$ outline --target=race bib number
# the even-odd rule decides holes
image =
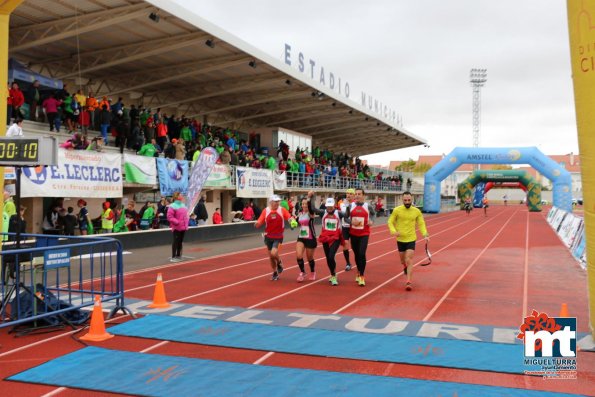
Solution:
[[[299,232],[299,237],[302,238],[309,238],[309,234],[310,234],[308,226],[301,226]]]
[[[351,226],[353,229],[357,229],[359,230],[364,229],[364,224],[365,218],[363,217],[352,217],[351,220]]]
[[[337,229],[337,220],[335,219],[327,219],[325,222],[325,229],[329,231],[336,231]]]

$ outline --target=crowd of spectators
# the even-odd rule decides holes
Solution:
[[[238,166],[286,171],[288,186],[308,188],[315,187],[330,187],[339,189],[363,187],[370,189],[399,191],[411,188],[411,179],[404,180],[401,174],[385,176],[383,171],[374,174],[365,162],[346,153],[336,153],[317,147],[311,150],[298,148],[293,153],[285,142],[281,141],[276,149],[260,148],[256,146],[257,139],[254,133],[247,135],[227,128],[221,128],[201,123],[194,118],[165,113],[159,107],[155,110],[134,105],[126,106],[121,97],[115,102],[104,96],[98,101],[90,91],[86,96],[80,89],[75,93],[70,93],[67,86],[56,92],[50,92],[45,99],[38,89],[38,83],[34,82],[23,95],[20,91],[17,83],[13,83],[9,91],[9,115],[28,115],[31,120],[47,119],[50,131],[60,131],[63,124],[73,135],[62,147],[75,150],[101,150],[101,146],[109,144],[108,135],[115,137],[115,146],[119,147],[121,153],[126,148],[144,156],[155,157],[162,156],[173,159],[196,161],[202,149],[207,146],[213,146],[220,155],[219,163]],[[88,129],[99,131],[101,135],[88,140]],[[23,103],[28,104],[28,112],[22,112]]]

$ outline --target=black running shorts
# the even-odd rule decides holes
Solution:
[[[416,241],[408,242],[401,242],[397,241],[397,245],[399,253],[400,252],[404,252],[408,250],[415,250]]]
[[[265,236],[264,239],[265,244],[268,250],[270,251],[274,248],[278,248],[279,246],[283,242],[283,238],[279,239],[275,239],[271,238]]]
[[[312,249],[317,247],[317,241],[316,239],[312,239],[298,238],[297,241],[303,243],[305,247],[305,248],[309,248]]]

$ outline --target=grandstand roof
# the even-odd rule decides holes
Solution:
[[[425,144],[424,140],[376,113],[263,52],[169,0],[77,0],[73,2],[54,0],[25,0],[13,13],[10,20],[10,55],[33,70],[53,77],[86,85],[99,97],[105,95],[116,98],[121,95],[152,109],[160,107],[168,113],[200,118],[207,116],[209,124],[246,131],[262,127],[282,127],[312,135],[313,144],[354,155],[361,155]]]

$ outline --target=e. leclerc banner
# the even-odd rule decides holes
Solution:
[[[187,206],[191,212],[192,211],[200,199],[200,194],[203,186],[219,157],[219,153],[212,147],[206,147],[202,150],[198,159],[195,163],[192,169],[189,184],[187,196]]]
[[[89,198],[122,197],[123,193],[121,163],[121,153],[96,153],[84,151],[59,149],[57,166],[23,167],[22,189],[21,193],[22,197],[66,197]]]

